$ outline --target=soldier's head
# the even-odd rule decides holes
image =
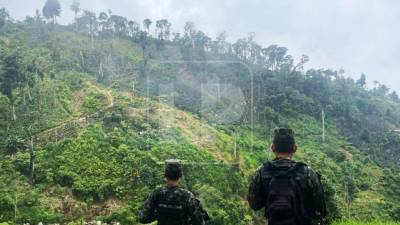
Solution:
[[[273,143],[271,148],[273,152],[277,155],[283,154],[286,155],[290,155],[296,152],[297,148],[297,146],[295,142],[294,133],[292,129],[284,128],[279,128],[274,131],[274,136]]]
[[[179,181],[180,179],[183,175],[182,166],[180,160],[175,159],[165,160],[165,171],[164,175],[168,182],[169,181]]]

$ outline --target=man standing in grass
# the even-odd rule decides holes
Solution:
[[[202,207],[199,201],[190,191],[180,188],[179,183],[183,175],[182,166],[179,160],[166,160],[165,176],[167,183],[166,187],[155,189],[145,203],[144,207],[139,216],[139,223],[150,223],[154,221],[158,221],[158,225],[202,225],[205,223],[204,219],[208,219],[208,215]]]
[[[250,183],[248,197],[248,202],[253,210],[265,209],[265,214],[269,225],[310,225],[325,224],[326,210],[324,191],[320,180],[320,176],[304,163],[294,161],[292,158],[297,149],[295,142],[294,133],[291,129],[286,129],[282,128],[276,130],[271,148],[276,157],[273,161],[264,163],[256,172]]]

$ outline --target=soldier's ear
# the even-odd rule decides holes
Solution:
[[[296,144],[295,144],[293,148],[293,153],[295,153],[297,151],[298,147]]]
[[[275,154],[276,150],[275,145],[273,143],[271,146],[272,153],[273,151]]]

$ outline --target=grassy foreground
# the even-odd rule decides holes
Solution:
[[[336,222],[331,225],[400,225],[400,223],[396,222],[372,222],[354,221],[345,221],[341,222]],[[0,223],[0,225],[10,225],[7,223]],[[74,223],[69,223],[72,224]]]
[[[367,222],[359,221],[353,220],[355,221],[350,221],[336,222],[332,224],[335,225],[400,225],[400,223],[398,222],[377,222],[379,221],[371,222]]]

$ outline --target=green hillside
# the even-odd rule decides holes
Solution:
[[[299,61],[289,54],[286,48],[273,45],[264,48],[253,41],[253,34],[232,44],[222,35],[213,40],[187,22],[182,34],[172,32],[170,23],[165,20],[153,21],[157,33],[152,35],[147,26],[110,13],[93,14],[89,11],[81,12],[74,23],[69,25],[54,24],[39,15],[20,21],[13,20],[4,9],[0,9],[0,179],[0,222],[11,224],[63,223],[80,224],[86,221],[100,220],[107,223],[136,224],[138,212],[144,200],[153,188],[163,184],[162,173],[165,159],[174,158],[183,159],[185,178],[182,185],[197,194],[212,218],[211,224],[265,224],[262,213],[253,213],[245,200],[249,177],[262,162],[274,158],[269,150],[273,128],[287,126],[295,130],[299,147],[296,159],[307,163],[322,175],[328,198],[329,219],[340,225],[379,224],[373,221],[400,221],[400,135],[395,131],[400,125],[400,100],[397,93],[378,83],[372,88],[367,88],[364,75],[357,82],[347,77],[344,72],[326,69],[302,69],[309,57],[303,55]]]

